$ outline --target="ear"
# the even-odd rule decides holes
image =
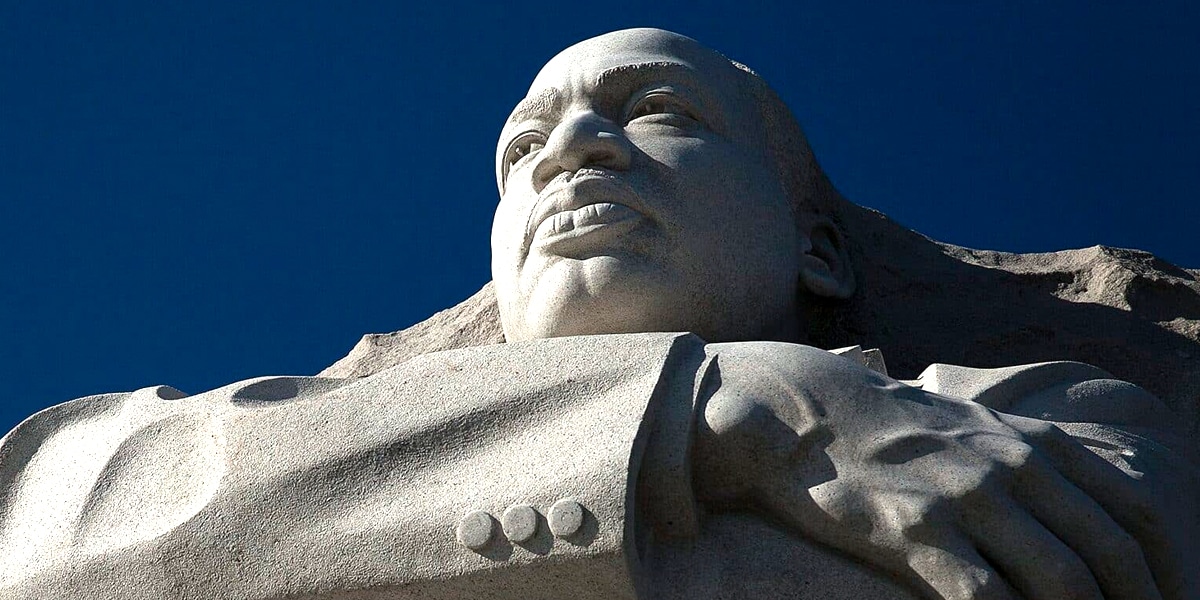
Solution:
[[[856,289],[856,282],[845,240],[840,230],[832,223],[824,219],[819,219],[814,223],[802,248],[803,254],[801,258],[800,282],[803,289],[817,296],[842,299],[846,299],[852,296]]]

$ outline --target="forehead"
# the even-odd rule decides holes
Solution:
[[[618,67],[647,63],[677,63],[690,67],[701,77],[716,85],[735,76],[734,69],[726,58],[689,38],[662,30],[646,29],[636,29],[615,32],[584,41],[565,50],[548,62],[539,73],[530,88],[531,92],[562,85],[575,77],[595,76]]]
[[[736,87],[740,73],[725,57],[684,36],[660,30],[636,29],[615,32],[587,40],[566,49],[547,63],[534,80],[525,99],[515,109],[509,122],[528,112],[537,112],[553,103],[552,99],[568,89],[577,92],[593,91],[602,80],[651,76],[683,78],[714,95],[727,97],[727,92]]]

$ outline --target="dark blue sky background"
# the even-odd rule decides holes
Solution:
[[[847,196],[940,240],[979,248],[1039,251],[1103,244],[1147,249],[1180,266],[1200,267],[1200,206],[1200,2],[787,2],[768,9],[754,3],[663,2],[650,9],[627,4],[467,3],[233,2],[7,2],[0,6],[0,431],[46,405],[89,394],[166,383],[194,393],[255,375],[314,373],[343,355],[363,333],[398,330],[464,298],[489,279],[487,236],[496,195],[492,172],[494,143],[500,124],[545,60],[571,43],[609,30],[649,24],[689,35],[759,70],[797,113],[832,179]]]

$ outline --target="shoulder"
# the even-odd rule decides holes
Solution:
[[[1102,369],[1083,363],[1067,361],[1058,361],[997,368],[975,368],[936,363],[931,365],[912,383],[926,391],[973,401],[998,411],[1058,422],[1089,422],[1131,427],[1168,428],[1173,426],[1172,412],[1162,401],[1139,386],[1117,379]]]

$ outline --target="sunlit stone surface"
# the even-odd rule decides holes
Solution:
[[[1031,256],[972,250],[933,242],[841,197],[821,172],[791,114],[757,75],[686,37],[645,29],[616,32],[573,45],[547,64],[504,126],[497,147],[496,174],[501,196],[492,233],[493,281],[468,300],[404,331],[368,337],[318,377],[261,377],[190,396],[166,386],[73,400],[30,417],[0,441],[0,598],[224,599],[739,598],[1200,598],[1197,413],[1200,390],[1200,275],[1136,251],[1097,247]]]

